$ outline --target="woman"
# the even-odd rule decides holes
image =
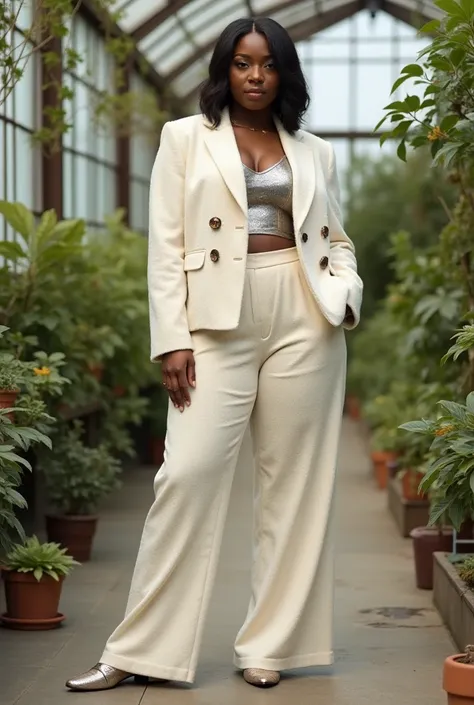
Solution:
[[[155,500],[146,521],[124,620],[110,637],[99,665],[66,685],[79,691],[111,688],[132,674],[192,683],[194,679],[204,620],[213,583],[234,471],[245,429],[251,423],[256,465],[254,557],[251,604],[235,644],[235,663],[249,683],[259,686],[277,685],[283,669],[332,663],[333,540],[332,531],[332,498],[345,383],[346,348],[343,327],[352,328],[358,323],[362,290],[352,244],[342,228],[333,150],[329,144],[298,128],[309,101],[295,46],[286,31],[272,19],[241,19],[228,26],[218,40],[201,94],[202,114],[165,124],[151,180],[149,262],[152,361],[161,361],[163,381],[170,395],[165,460],[155,479]]]

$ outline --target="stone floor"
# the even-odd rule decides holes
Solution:
[[[245,457],[236,478],[219,573],[203,646],[197,680],[193,686],[165,685],[136,686],[128,683],[112,691],[86,694],[67,692],[63,681],[94,664],[110,631],[121,618],[143,520],[151,499],[152,468],[129,473],[124,490],[117,494],[104,510],[92,562],[75,571],[65,585],[60,609],[68,616],[62,628],[50,632],[24,633],[0,629],[0,705],[51,705],[83,703],[90,705],[258,705],[287,705],[292,701],[301,705],[379,705],[440,705],[447,701],[439,683],[443,658],[455,650],[431,603],[431,592],[416,591],[410,541],[399,537],[387,512],[385,494],[377,491],[371,480],[364,439],[355,423],[345,420],[339,474],[336,627],[336,665],[331,671],[314,669],[286,674],[278,688],[263,692],[246,684],[232,666],[232,641],[245,615],[248,596],[251,513],[251,479]]]

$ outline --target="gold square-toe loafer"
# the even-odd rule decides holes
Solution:
[[[133,675],[129,673],[103,663],[98,663],[93,668],[77,677],[66,681],[66,687],[72,690],[81,691],[96,691],[114,688],[122,682]],[[134,676],[136,683],[144,685],[149,681],[148,676]]]
[[[276,671],[261,669],[256,669],[248,668],[243,671],[243,676],[246,682],[257,687],[268,688],[276,686],[280,681],[280,673]]]

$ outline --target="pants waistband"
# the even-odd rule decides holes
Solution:
[[[293,262],[298,260],[298,253],[296,247],[291,247],[278,250],[274,250],[266,252],[248,253],[246,265],[247,269],[256,269],[270,267]]]

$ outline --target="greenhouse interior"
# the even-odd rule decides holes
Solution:
[[[273,703],[356,705],[384,701],[398,705],[474,705],[474,71],[474,0],[4,0],[0,8],[0,611],[0,705],[55,705],[80,696],[64,684],[99,661],[105,643],[124,615],[144,523],[168,459],[167,427],[173,411],[161,365],[150,362],[149,213],[153,198],[150,181],[163,127],[201,113],[200,95],[218,39],[229,24],[243,18],[271,18],[280,24],[294,43],[311,100],[301,123],[303,141],[332,145],[339,179],[339,205],[343,229],[353,244],[364,289],[360,324],[346,332],[347,374],[337,463],[335,512],[334,644],[331,659],[290,659],[272,692]],[[131,681],[122,656],[109,666],[125,673],[116,692],[84,696],[94,704],[116,702],[126,705],[221,705],[234,702],[261,703],[262,694],[237,670],[262,668],[233,661],[232,645],[258,588],[254,570],[252,505],[258,494],[252,436],[246,430],[237,464],[196,675],[181,679],[144,671]],[[270,652],[280,656],[260,661],[283,664],[285,650],[276,631],[291,600],[279,596]],[[186,552],[171,565],[163,547],[150,571],[170,579]],[[224,207],[217,195],[209,225],[218,232]],[[314,262],[315,273],[337,259],[330,236],[326,258]],[[316,396],[308,414],[318,420],[327,413]],[[165,535],[178,534],[188,519],[187,508]],[[295,447],[286,473],[291,477],[303,455]],[[206,432],[200,448],[188,447],[189,462],[206,452]],[[215,248],[203,267],[225,266]],[[320,527],[319,504],[314,506],[314,536]],[[188,626],[184,612],[176,622],[178,632]],[[325,242],[325,226],[309,240]],[[297,422],[287,407],[287,424]]]

